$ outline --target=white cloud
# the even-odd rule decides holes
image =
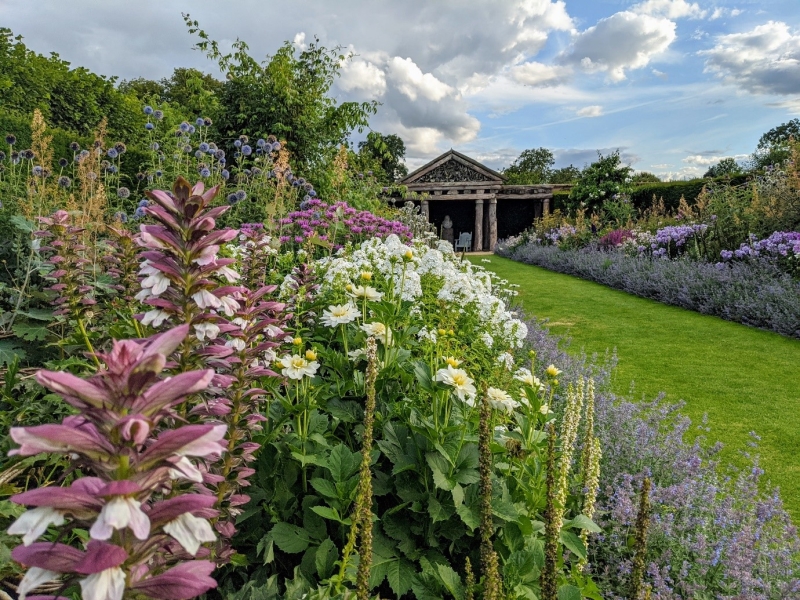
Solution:
[[[665,73],[657,69],[653,68],[651,71],[655,76],[661,79],[666,81],[668,79],[668,75]]]
[[[744,154],[739,154],[732,156],[727,156],[721,155],[719,156],[700,154],[690,155],[682,159],[683,162],[693,166],[702,167],[706,167],[718,164],[722,160],[726,158],[732,158],[737,161],[745,160],[750,155]]]
[[[717,36],[714,48],[699,53],[706,57],[705,71],[715,74],[727,83],[735,85],[755,94],[767,94],[792,95],[800,93],[800,33],[791,30],[785,22],[770,21],[747,32]]]
[[[512,79],[520,84],[532,86],[551,86],[561,84],[565,82],[569,79],[571,72],[571,68],[553,65],[548,65],[538,62],[527,62],[515,66],[510,69],[509,73]]]
[[[580,109],[575,113],[580,117],[598,117],[603,114],[603,110],[602,106],[596,105],[592,105]]]
[[[293,41],[293,45],[302,51],[306,49],[307,45],[305,42],[305,32],[298,32],[294,37]]]
[[[362,91],[369,95],[376,98],[382,96],[386,89],[386,77],[383,70],[371,62],[358,59],[345,62],[336,85],[345,92],[352,92],[357,90]]]
[[[716,7],[713,11],[711,15],[709,16],[709,20],[716,20],[727,16],[734,17],[741,15],[743,11],[739,9],[730,9],[722,7]]]
[[[389,77],[401,92],[414,102],[420,97],[435,101],[439,101],[453,92],[453,88],[440,80],[430,73],[423,73],[411,58],[394,57],[389,63],[387,71]]]
[[[601,20],[594,26],[579,34],[575,39],[572,49],[562,56],[562,60],[568,63],[579,64],[588,72],[607,72],[610,81],[619,82],[626,78],[626,70],[641,68],[648,65],[653,58],[666,50],[675,38],[675,23],[667,19],[624,11]]]
[[[629,8],[632,12],[671,19],[684,18],[700,19],[705,17],[708,12],[700,8],[697,3],[690,3],[685,0],[647,0]]]

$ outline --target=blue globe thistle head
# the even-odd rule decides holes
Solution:
[[[312,189],[308,191],[308,195],[312,197],[316,197],[317,194],[315,190],[313,189]]]
[[[196,131],[195,127],[193,125],[189,125],[189,129],[188,132],[190,135],[195,133]]]
[[[235,152],[234,153],[234,159],[238,159],[241,158],[242,155],[241,152],[237,152],[239,151]]]
[[[243,189],[242,191],[241,189],[236,191],[235,195],[237,199],[237,200],[241,201],[247,198],[247,194]]]
[[[152,115],[154,112],[153,108],[151,106],[147,105],[143,107],[143,110],[144,114],[148,115]]]
[[[215,153],[218,149],[217,145],[213,142],[211,142],[208,144],[209,148],[209,152],[211,153]]]
[[[58,180],[58,185],[63,188],[69,188],[71,184],[71,181],[69,177],[65,176],[61,176]]]
[[[203,124],[208,127],[209,126],[211,126],[213,122],[211,118],[206,117],[204,118],[203,119]]]
[[[164,114],[162,110],[155,110],[153,114],[154,118],[155,118],[158,120],[162,120],[164,116]]]
[[[201,152],[205,153],[209,151],[210,147],[208,143],[204,142],[201,142],[198,148]]]
[[[207,168],[204,168],[200,170],[200,176],[206,178],[210,176],[211,175],[211,171]]]
[[[239,201],[236,193],[230,193],[226,198],[228,204],[233,205],[237,203]]]
[[[198,117],[195,122],[197,126],[203,126],[204,124],[204,120],[202,117]]]
[[[186,153],[191,153],[192,151],[192,146],[189,144],[187,144],[183,146],[183,151]]]
[[[297,179],[299,185],[304,185],[306,182],[305,178],[301,177]]]
[[[107,151],[107,156],[108,156],[112,159],[113,159],[117,158],[119,154],[117,150],[114,148],[109,148]]]
[[[262,148],[258,147],[260,148],[256,148],[255,153],[257,156],[261,156],[264,152]]]
[[[69,149],[73,152],[79,152],[80,150],[80,146],[78,142],[77,142],[72,141],[69,145]]]
[[[133,218],[138,220],[139,219],[143,218],[145,215],[144,208],[142,207],[138,207],[135,211],[133,217]]]
[[[136,175],[136,177],[137,181],[142,182],[147,178],[146,174],[142,172],[138,172]]]
[[[253,167],[251,170],[251,172],[253,176],[257,176],[261,174],[262,172],[262,170],[261,169],[257,167]]]
[[[16,152],[12,152],[11,155],[11,159],[14,165],[15,164],[19,164],[19,163],[21,159],[20,157],[20,153]]]
[[[367,171],[367,175],[371,177],[372,175],[373,177],[373,172],[374,171],[371,170]]]
[[[221,149],[217,149],[214,153],[215,158],[220,159],[218,160],[223,160],[225,156],[225,151]]]
[[[115,221],[125,223],[128,219],[127,214],[122,211],[119,211],[114,214],[114,219]]]
[[[277,137],[274,135],[268,135],[267,140],[270,144],[275,144],[273,143],[277,142]]]
[[[307,194],[303,197],[303,201],[300,205],[301,209],[304,209],[304,204],[308,204],[306,203],[311,200],[311,196]]]
[[[11,146],[12,146],[16,143],[17,139],[13,134],[7,134],[5,138],[6,143]]]
[[[100,162],[100,167],[104,169],[106,169],[111,165],[110,161],[106,160],[104,160]]]
[[[160,145],[156,142],[154,142],[150,144],[150,150],[154,151],[158,151],[160,147]]]
[[[267,174],[267,177],[270,178],[274,178],[275,176],[275,172],[274,170],[270,170]]]
[[[305,190],[309,191],[309,190],[313,189],[313,185],[310,182],[306,181],[306,182],[302,184]]]
[[[111,165],[105,170],[109,173],[112,174],[116,174],[118,170],[116,166],[115,165]]]
[[[226,160],[223,156],[223,158],[220,158],[218,161],[219,164],[224,166],[226,164]]]
[[[159,178],[163,176],[163,171],[159,170],[156,170],[155,175],[155,176]]]
[[[248,156],[252,154],[252,147],[246,144],[241,147],[241,151],[244,156]]]
[[[93,143],[93,148],[98,149],[102,148],[102,141],[100,140],[95,140]]]
[[[297,179],[293,179],[292,182],[292,186],[295,187],[299,187],[300,185],[299,181]]]
[[[358,179],[363,179],[364,177],[364,173],[360,172],[357,174]]]
[[[243,143],[241,144],[247,144],[249,141],[249,139],[247,135],[241,134],[238,139]]]
[[[183,132],[179,129],[178,129],[174,131],[173,134],[175,137],[180,138],[183,136]]]
[[[24,158],[28,160],[32,160],[37,157],[36,156],[35,152],[30,149],[24,151]]]
[[[246,177],[244,178],[249,177],[252,175],[252,171],[249,169],[244,169],[243,174]]]
[[[64,168],[68,166],[69,162],[66,158],[63,158],[59,159],[58,163],[61,168]]]
[[[259,148],[264,148],[267,142],[263,138],[259,138],[256,143],[256,146]]]
[[[276,142],[272,144],[272,151],[275,152],[281,150],[282,146],[280,142]]]
[[[97,179],[98,176],[96,172],[92,171],[91,171],[87,173],[87,178],[93,181]]]
[[[221,172],[221,177],[222,175],[223,179],[228,180],[230,176],[230,174],[228,170],[224,169]]]
[[[201,159],[204,155],[204,153],[200,150],[198,149],[194,154],[197,159]]]
[[[154,128],[154,124],[150,122],[147,122],[145,125],[145,129],[148,130],[153,130]]]
[[[179,126],[180,131],[185,133],[190,131],[189,130],[190,126],[186,121],[183,121]]]
[[[42,176],[43,172],[43,168],[39,165],[37,165],[32,168],[32,171],[33,175],[38,176]]]
[[[127,150],[127,149],[126,145],[122,142],[118,142],[114,144],[114,149],[120,154],[124,154]]]
[[[238,140],[238,139],[234,141],[233,144],[236,148],[240,148],[242,145],[242,144],[241,140]]]
[[[149,201],[146,199],[144,198],[140,200],[137,205],[137,208],[144,208],[149,206]]]
[[[0,151],[0,162],[4,161],[6,158],[6,153],[2,151]]]

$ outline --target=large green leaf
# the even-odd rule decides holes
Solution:
[[[339,499],[339,494],[334,483],[329,480],[321,478],[313,478],[309,481],[314,489],[325,497],[333,499]]]
[[[586,557],[586,549],[582,540],[574,533],[568,530],[562,529],[560,533],[560,539],[563,545],[580,558],[585,559]]]
[[[603,530],[589,518],[585,515],[579,514],[572,519],[564,523],[564,527],[572,527],[589,531],[595,533],[599,533]]]
[[[315,562],[317,573],[322,580],[327,579],[332,575],[336,561],[338,558],[338,551],[334,543],[330,538],[326,538],[317,549],[315,558]]]
[[[303,529],[294,525],[282,522],[275,525],[271,531],[272,538],[277,546],[283,551],[289,553],[297,553],[302,552],[308,547],[310,539],[308,533]]]
[[[431,469],[433,476],[434,484],[439,488],[448,491],[452,490],[457,483],[455,479],[450,476],[451,466],[446,458],[442,456],[439,452],[430,452],[426,454],[426,461]]]
[[[16,357],[23,359],[26,354],[24,349],[18,347],[15,342],[8,340],[0,340],[0,364],[4,365],[13,363]]]
[[[559,587],[557,596],[559,600],[581,600],[582,596],[580,589],[572,585],[566,584]]]
[[[437,564],[436,568],[444,586],[451,595],[457,600],[463,600],[464,594],[464,589],[460,577],[449,565]]]
[[[16,336],[27,341],[41,341],[46,339],[50,333],[50,331],[46,325],[37,325],[23,321],[19,321],[13,324],[13,331]]]
[[[401,597],[411,588],[413,578],[415,571],[413,564],[404,558],[399,558],[388,563],[388,568],[387,579],[392,590],[397,597]]]
[[[338,444],[331,452],[327,460],[327,466],[335,482],[343,482],[353,475],[358,468],[361,458],[360,453],[352,452],[343,444]]]

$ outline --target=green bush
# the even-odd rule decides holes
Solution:
[[[676,211],[683,196],[688,204],[693,205],[704,187],[716,182],[737,185],[745,183],[749,179],[747,175],[742,174],[730,178],[708,179],[697,179],[686,181],[677,181],[657,183],[651,183],[634,188],[630,193],[631,202],[640,211],[649,207],[652,203],[654,195],[657,199],[663,198],[666,210]]]

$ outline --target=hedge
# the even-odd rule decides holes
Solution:
[[[717,183],[735,185],[740,185],[747,182],[749,176],[742,174],[730,178],[702,179],[654,183],[638,186],[630,194],[633,205],[640,210],[648,208],[652,203],[654,194],[657,199],[663,198],[665,206],[668,210],[675,211],[678,207],[682,196],[688,204],[693,204],[704,188],[711,183]]]

